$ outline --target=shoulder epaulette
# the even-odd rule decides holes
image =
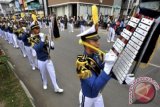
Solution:
[[[78,55],[76,63],[76,68],[77,66],[76,70],[77,68],[77,73],[80,79],[85,79],[91,77],[92,75],[91,71],[88,69],[88,65],[87,56],[85,55]]]

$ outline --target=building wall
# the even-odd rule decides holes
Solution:
[[[92,5],[84,4],[80,4],[80,11],[79,15],[84,16],[87,14],[92,15],[91,11],[93,11],[91,9]],[[104,15],[111,15],[112,7],[110,6],[100,6],[100,8],[98,7],[100,10],[99,9],[100,13],[102,13]]]
[[[122,3],[122,0],[114,0],[114,2],[113,7],[111,12],[113,12],[111,14],[115,17],[117,17],[118,18],[120,14],[121,7]]]
[[[55,7],[50,7],[49,9],[50,13],[55,12],[57,16],[62,16],[66,15],[69,16],[67,17],[72,16],[72,5],[70,4],[66,4],[68,5],[64,5]],[[88,4],[78,4],[77,9],[77,16],[84,16],[84,17],[88,15],[92,15],[91,10],[92,5]],[[101,6],[100,9],[100,13],[102,13],[104,15],[112,15],[112,7],[108,6]]]
[[[66,3],[69,2],[76,2],[74,3],[79,2],[90,3],[99,4],[99,0],[48,0],[49,7],[50,6],[60,4]],[[103,0],[103,4],[106,5],[113,5],[114,1],[115,0]]]
[[[97,4],[97,5],[100,10],[98,11],[104,15],[114,15],[116,17],[119,15],[121,7],[121,4],[122,0],[103,0],[103,2],[100,6],[99,8],[99,0],[48,0],[49,8],[50,13],[54,12],[58,15],[56,16],[62,16],[67,15],[68,17],[72,15],[72,4],[77,4],[77,16],[84,16],[84,17],[88,15],[91,15],[91,10],[92,4]]]
[[[69,5],[65,5],[56,7],[50,7],[49,9],[50,13],[54,12],[57,16],[65,16],[63,15],[71,16],[71,9],[72,9],[71,5],[67,4]]]

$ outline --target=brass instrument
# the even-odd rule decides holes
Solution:
[[[25,31],[21,28],[18,28],[18,29],[14,27],[13,26],[13,31],[16,35],[17,37],[21,37],[23,32]]]
[[[40,39],[38,37],[34,36],[33,37],[29,37],[28,40],[29,44],[30,43],[32,47],[36,44],[40,42]]]
[[[38,44],[40,42],[40,38],[36,35],[37,36],[32,36],[28,38],[28,42],[30,43],[32,47],[36,44]],[[45,36],[45,44],[47,45],[49,43],[48,36]]]

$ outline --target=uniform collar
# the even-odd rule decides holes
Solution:
[[[96,53],[89,54],[85,51],[84,50],[84,55],[88,55],[87,56],[92,58],[98,54]]]

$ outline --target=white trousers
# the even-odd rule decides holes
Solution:
[[[37,67],[38,63],[37,65],[38,61],[37,63],[37,57],[35,56],[33,56],[33,48],[29,46],[25,46],[26,55],[27,55],[29,62],[29,64],[33,67]]]
[[[79,96],[80,107],[104,107],[104,103],[103,99],[102,94],[98,93],[100,94],[95,98],[91,98],[83,96],[82,91],[80,91]]]
[[[109,29],[108,41],[114,41],[115,35],[115,31],[111,26]]]
[[[85,31],[85,26],[81,25],[81,33]]]
[[[69,24],[69,32],[74,32],[73,28],[73,24]]]
[[[4,34],[2,30],[1,29],[0,35],[2,39],[4,36]]]
[[[8,32],[5,32],[5,33],[4,37],[5,35],[5,40],[9,41],[8,40]]]
[[[18,46],[19,46],[21,51],[24,57],[25,55],[26,57],[26,54],[23,41],[22,40],[18,40]]]
[[[0,37],[3,38],[3,32],[0,28]]]
[[[50,60],[42,61],[38,60],[38,67],[40,71],[43,83],[43,85],[47,85],[47,72],[48,72],[51,79],[51,81],[54,87],[54,89],[59,89],[59,87],[56,80],[56,76],[54,66],[52,61]]]
[[[31,52],[33,57],[32,57],[34,65],[34,66],[38,68],[38,62],[37,55],[35,49],[34,50],[31,46]]]
[[[61,31],[64,31],[64,25],[65,24],[61,23],[60,24]]]
[[[2,31],[2,38],[5,38],[5,33],[6,32]]]
[[[10,44],[13,43],[12,36],[12,34],[8,32],[8,40]]]
[[[17,38],[15,34],[13,32],[12,37],[12,41],[15,48],[18,48]]]

